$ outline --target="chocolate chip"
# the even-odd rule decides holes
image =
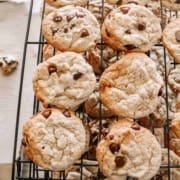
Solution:
[[[131,127],[132,129],[136,130],[140,130],[140,127],[137,123],[133,123]]]
[[[146,26],[144,23],[139,23],[137,27],[139,31],[145,30]]]
[[[129,50],[135,49],[137,47],[132,44],[128,44],[128,45],[123,46]]]
[[[64,33],[67,33],[68,32],[68,28],[64,28]]]
[[[73,28],[77,25],[74,24],[73,23],[70,27],[71,30]]]
[[[49,74],[51,74],[55,72],[57,72],[57,67],[54,65],[50,65],[48,68]]]
[[[51,115],[51,110],[47,110],[49,109],[45,110],[41,113],[46,119]]]
[[[130,1],[126,4],[128,4],[132,3],[138,5],[138,3],[134,1]]]
[[[21,144],[26,147],[27,145],[25,139],[22,139]]]
[[[105,28],[106,35],[109,37],[111,36],[107,29]]]
[[[124,32],[127,34],[131,34],[131,31],[129,29]]]
[[[120,168],[124,166],[126,162],[126,161],[125,157],[121,156],[117,156],[115,159],[116,167]]]
[[[129,12],[130,8],[128,7],[120,7],[120,9],[123,14],[127,14]]]
[[[62,17],[60,16],[54,16],[53,19],[54,22],[61,22],[62,21]]]
[[[112,140],[114,139],[114,136],[113,135],[109,135],[109,139]]]
[[[71,113],[67,110],[64,110],[63,113],[64,116],[67,117],[71,117]]]
[[[53,27],[51,28],[52,32],[53,35],[58,32],[59,29],[55,27]]]
[[[74,73],[73,78],[74,80],[78,80],[83,74],[80,72],[79,72],[75,74]]]
[[[180,30],[176,31],[175,35],[177,42],[180,42]]]
[[[159,93],[158,91],[158,96],[162,96],[163,94],[163,88],[160,88]]]
[[[69,23],[74,17],[73,15],[70,15],[66,17],[66,19]]]
[[[0,68],[3,64],[2,61],[1,63],[0,61]]]
[[[121,5],[122,4],[122,0],[118,0],[116,3],[117,5]]]
[[[180,0],[176,0],[175,3],[180,4]]]
[[[85,37],[89,36],[89,33],[87,29],[82,29],[81,36],[79,37]]]
[[[106,137],[109,131],[107,128],[103,128],[101,132],[104,138],[105,137]]]
[[[119,151],[120,147],[120,144],[115,143],[111,143],[109,147],[110,151],[114,154],[114,153]]]
[[[45,149],[44,145],[43,147],[42,145],[42,149]]]
[[[78,13],[76,13],[76,17],[81,18],[82,18],[86,15],[81,13],[82,14]]]

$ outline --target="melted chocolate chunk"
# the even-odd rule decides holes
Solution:
[[[89,33],[87,29],[83,29],[81,33],[81,37],[85,37],[89,36]]]
[[[73,28],[77,25],[74,24],[73,23],[70,27],[71,30]]]
[[[111,143],[109,147],[110,151],[114,154],[114,153],[119,151],[120,147],[120,144],[115,143]]]
[[[132,129],[136,130],[140,130],[140,127],[137,123],[133,123],[131,127]]]
[[[51,110],[44,110],[41,114],[47,119],[51,114],[52,113]]]
[[[128,7],[120,7],[120,9],[123,14],[127,14],[129,12],[130,8]]]
[[[162,96],[163,94],[163,87],[161,87],[158,93],[158,96]]]
[[[68,32],[68,28],[64,28],[64,33],[67,33]]]
[[[79,72],[75,74],[74,73],[73,78],[75,80],[79,80],[77,79],[81,78],[82,75],[84,75],[80,72]]]
[[[66,17],[66,19],[69,23],[74,17],[73,15],[70,15]]]
[[[180,42],[180,30],[179,30],[177,31],[176,31],[175,35],[177,43],[178,42]]]
[[[180,0],[176,0],[175,3],[180,4]]]
[[[71,118],[71,114],[68,110],[64,110],[63,113],[64,116],[69,118],[70,116]]]
[[[131,31],[129,29],[124,32],[127,34],[131,34]]]
[[[145,24],[141,23],[139,23],[137,27],[139,31],[145,30],[146,26]]]
[[[129,50],[135,49],[137,47],[132,44],[128,44],[128,45],[123,46]]]
[[[117,156],[115,159],[116,167],[120,168],[124,166],[126,162],[126,161],[125,157],[121,156]]]
[[[113,135],[109,135],[109,139],[112,140],[114,139],[114,136]]]
[[[22,139],[21,143],[25,148],[27,145],[25,139]]]
[[[54,16],[53,19],[54,22],[61,22],[62,21],[62,17],[60,16]]]
[[[138,5],[138,3],[134,1],[130,1],[126,4],[128,4],[132,3]]]
[[[50,65],[48,68],[49,74],[51,74],[55,72],[57,72],[57,67],[54,65]]]
[[[103,128],[101,132],[104,138],[105,137],[106,137],[109,132],[110,131],[106,128]]]

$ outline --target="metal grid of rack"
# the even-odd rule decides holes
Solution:
[[[25,38],[24,47],[24,51],[22,64],[19,91],[19,95],[17,111],[16,122],[15,132],[14,145],[13,162],[12,175],[12,180],[17,179],[21,179],[44,180],[66,180],[66,175],[65,171],[54,172],[47,170],[43,170],[42,168],[38,167],[31,161],[24,159],[23,152],[23,147],[21,146],[20,154],[17,149],[17,145],[18,135],[21,112],[23,108],[21,104],[24,78],[25,69],[27,57],[28,45],[38,45],[37,65],[38,64],[43,61],[43,45],[47,43],[44,41],[43,37],[40,26],[39,39],[36,41],[30,41],[29,38],[31,24],[32,18],[32,13],[35,1],[31,0],[30,3],[29,13],[28,17],[27,30]],[[167,137],[167,141],[166,145],[168,149],[168,164],[165,166],[161,166],[162,169],[166,168],[168,172],[168,180],[172,179],[170,172],[172,168],[180,168],[180,165],[170,165],[170,160],[169,139],[169,129],[170,121],[168,107],[169,106],[168,101],[168,80],[166,60],[167,54],[166,50],[161,43],[154,45],[163,48],[164,62],[165,83],[166,105],[166,117],[167,121],[164,127],[164,132]],[[84,159],[88,159],[88,152],[82,156],[79,162],[74,165],[79,167],[80,178],[79,179],[83,180],[83,168],[90,166],[98,168],[98,165],[99,164],[92,164],[84,163]],[[180,12],[173,12],[164,8],[161,3],[161,18],[165,12],[170,18],[173,16],[178,17]],[[77,113],[77,116],[81,116],[81,119],[87,124],[88,119],[84,113],[84,109],[83,104]],[[99,133],[98,138],[100,141],[102,127],[101,108],[101,103],[99,109]],[[39,111],[39,103],[34,96],[33,107],[33,114]],[[90,179],[105,179],[101,173],[98,169],[97,173],[93,175]],[[101,49],[101,60],[103,57],[103,48],[104,44],[102,40],[99,44],[102,48]],[[104,17],[104,0],[102,0],[102,10],[101,14],[103,20]],[[42,15],[41,20],[43,20],[46,3],[43,4]],[[161,176],[158,175],[152,179],[156,180],[163,179]],[[172,62],[170,63],[176,68],[176,62]],[[147,52],[150,57],[151,51]],[[151,126],[150,128],[153,133],[153,129]],[[20,157],[16,158],[18,153]],[[164,27],[162,24],[162,30]],[[148,124],[152,125],[151,121],[150,123]],[[133,179],[128,177],[127,179]],[[87,7],[88,9],[88,2]]]

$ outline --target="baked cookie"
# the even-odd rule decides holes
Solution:
[[[149,50],[161,37],[161,30],[160,21],[150,10],[143,6],[132,4],[128,4],[120,6],[119,7],[109,13],[104,22],[102,26],[102,37],[105,42],[111,47],[118,50],[129,51],[138,51],[145,52]]]
[[[143,5],[147,4],[149,1],[150,0],[105,0],[109,3],[119,5],[132,3],[136,4]]]
[[[180,0],[161,0],[163,6],[165,6],[165,7],[170,9],[173,10],[180,10]]]
[[[45,44],[43,47],[43,56],[44,60],[46,60],[52,57],[53,56],[58,54],[61,53],[61,52],[57,50],[52,46],[49,44]]]
[[[49,108],[43,110],[35,115],[26,122],[23,128],[23,140],[22,140],[24,147],[24,152],[27,158],[32,161],[37,165],[45,169],[57,171],[55,170],[62,170],[67,168],[73,164],[77,160],[81,157],[85,150],[86,140],[86,134],[85,129],[80,119],[75,116],[73,112],[66,110],[62,110],[53,108]]]
[[[87,53],[87,59],[88,63],[92,66],[95,73],[97,74],[101,74],[104,70],[106,68],[112,64],[117,61],[118,57],[117,51],[116,51],[111,48],[107,46],[100,45],[96,45],[96,47],[95,48],[91,48]]]
[[[42,25],[42,31],[45,38],[49,44],[61,51],[70,51],[81,52],[85,51],[94,46],[99,39],[100,37],[100,28],[99,24],[94,16],[87,9],[80,7],[76,6],[65,6],[47,15],[44,19]]]
[[[97,84],[96,90],[91,94],[85,102],[84,104],[85,106],[84,105],[85,109],[85,112],[89,115],[94,118],[99,118],[100,116],[100,102],[99,93],[98,91],[99,85]],[[102,118],[106,118],[114,116],[114,114],[102,104],[101,105],[101,116]]]
[[[170,86],[174,92],[180,92],[180,66],[176,66],[176,68],[170,71],[170,72],[168,76],[168,82]]]
[[[105,0],[102,6],[102,0],[89,0],[88,9],[97,19],[100,24],[102,24],[104,20],[104,19],[107,15],[108,14],[114,9],[114,6],[107,3],[106,2]],[[102,13],[102,9],[103,11],[103,16]]]
[[[100,169],[107,178],[111,177],[112,178],[123,176],[122,175],[145,180],[149,180],[156,174],[159,169],[161,162],[161,148],[159,144],[153,134],[147,129],[142,127],[135,123],[130,119],[119,119],[119,121],[115,122],[110,129],[110,130],[106,137],[100,141],[97,147],[96,154]]]
[[[49,105],[63,108],[68,109],[75,110],[80,104],[86,100],[96,87],[96,78],[91,67],[85,60],[82,55],[72,52],[64,52],[51,58],[44,62],[39,64],[36,68],[33,78],[33,87],[35,95],[43,104],[46,108]]]
[[[178,18],[173,20],[168,24],[167,24],[163,32],[163,43],[165,47],[166,47],[168,51],[174,58],[177,63],[180,63],[180,18]]]
[[[45,0],[45,2],[46,2],[50,5],[56,7],[60,7],[70,5],[85,6],[87,5],[87,0]]]
[[[99,82],[100,96],[101,102],[114,113],[117,115],[125,117],[137,118],[146,117],[155,110],[158,104],[158,96],[161,86],[162,88],[163,82],[161,77],[157,72],[155,64],[149,57],[142,53],[129,53],[129,54],[122,56],[119,61],[118,61],[106,69],[102,75]]]

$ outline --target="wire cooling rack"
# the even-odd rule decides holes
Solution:
[[[23,58],[22,63],[20,80],[19,93],[17,112],[16,121],[13,156],[12,173],[12,180],[16,179],[21,180],[29,179],[34,180],[66,180],[66,172],[64,171],[55,172],[47,170],[43,170],[43,169],[37,166],[31,161],[25,159],[23,153],[23,147],[22,145],[19,152],[17,152],[18,146],[17,142],[18,142],[19,135],[18,137],[21,112],[23,110],[22,103],[23,89],[25,69],[27,63],[28,55],[28,48],[31,44],[31,46],[38,46],[38,51],[36,59],[36,65],[43,61],[43,45],[47,43],[44,41],[41,30],[41,25],[40,28],[39,35],[39,39],[35,41],[31,41],[29,38],[31,26],[31,22],[33,18],[32,14],[35,1],[31,0],[30,3],[28,19],[26,36],[25,37]],[[161,169],[166,169],[168,174],[168,180],[178,180],[176,179],[172,179],[171,174],[171,169],[176,168],[180,168],[180,165],[171,165],[170,162],[169,138],[169,128],[170,120],[169,116],[168,91],[168,86],[167,61],[166,63],[167,52],[160,42],[159,44],[154,45],[161,47],[163,51],[164,61],[165,86],[166,104],[166,118],[167,120],[164,129],[165,136],[167,136],[166,146],[168,150],[168,164],[165,166],[161,166]],[[88,153],[87,153],[82,156],[82,158],[74,165],[80,169],[78,169],[79,173],[79,180],[100,180],[105,179],[99,170],[97,163],[89,163],[85,160],[89,158]],[[92,177],[84,179],[83,175],[84,167],[94,167],[98,169],[93,175]],[[171,19],[173,17],[179,17],[178,12],[168,10],[164,8],[161,3],[161,19],[164,13]],[[86,124],[88,120],[85,114],[83,104],[77,113]],[[101,107],[100,103],[99,110],[99,130],[98,141],[101,136],[102,124]],[[33,105],[33,114],[39,110],[39,103],[34,96]],[[101,60],[102,60],[104,44],[102,40],[99,44],[102,48],[101,49]],[[102,0],[102,9],[101,14],[103,20],[104,18],[104,0]],[[163,176],[162,178],[161,175],[158,175],[153,178],[155,180],[163,180]],[[43,18],[46,4],[44,2],[42,10],[42,14],[41,21]],[[176,67],[176,63],[172,61],[171,63],[175,69]],[[151,51],[147,52],[150,57]],[[153,129],[151,126],[150,128],[153,133]],[[164,24],[162,24],[162,29],[164,28]],[[150,117],[150,126],[152,123]],[[133,178],[127,177],[128,180]],[[88,1],[87,8],[88,8],[89,3]]]

